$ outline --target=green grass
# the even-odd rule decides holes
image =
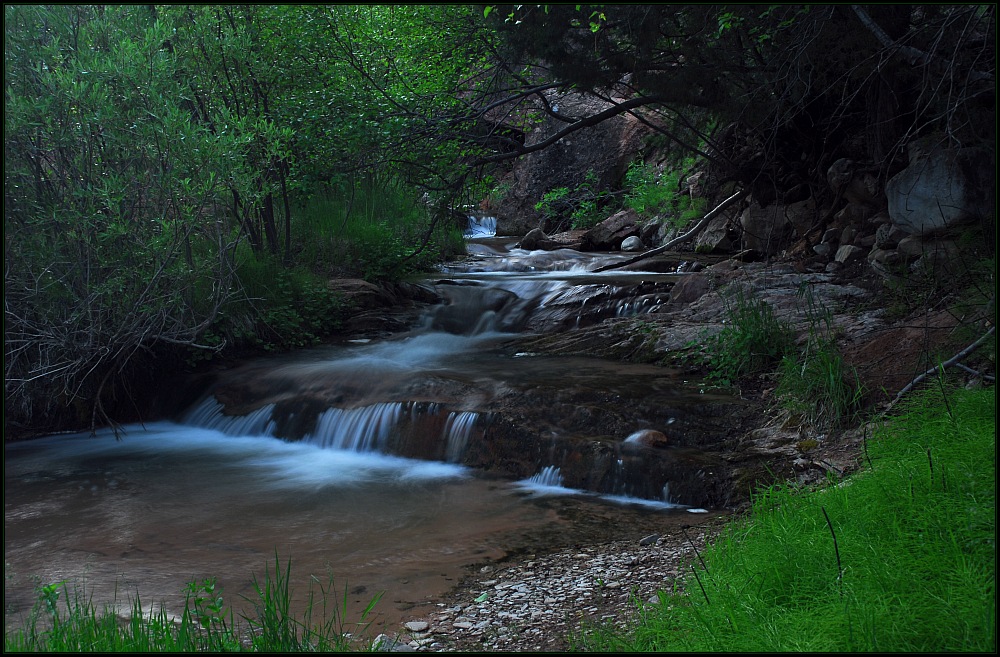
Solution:
[[[815,301],[809,286],[803,286],[798,293],[806,301],[805,316],[809,324],[805,343],[798,354],[785,354],[780,363],[777,395],[785,408],[821,429],[835,427],[855,418],[860,409],[864,391],[855,369],[846,364],[837,344],[832,312]]]
[[[724,386],[733,384],[742,377],[766,371],[794,349],[794,335],[790,327],[776,316],[772,308],[763,300],[750,297],[739,287],[725,300],[727,315],[724,327],[716,334],[704,337],[700,343],[691,345],[698,351],[693,355],[709,368],[709,380]]]
[[[796,490],[792,485],[761,490],[749,515],[733,523],[691,566],[681,588],[662,593],[660,605],[640,605],[640,621],[630,628],[597,627],[580,634],[577,649],[619,651],[772,652],[786,651],[995,652],[995,581],[995,390],[936,389],[909,398],[902,415],[887,423],[867,441],[865,468],[847,480],[813,491]]]
[[[367,619],[380,597],[375,597],[361,613],[359,621],[352,624],[347,621],[347,591],[338,599],[331,581],[323,586],[315,577],[308,593],[306,609],[301,617],[294,616],[291,609],[290,560],[283,568],[276,554],[273,571],[266,566],[263,578],[253,577],[254,598],[245,600],[254,611],[237,618],[226,604],[213,579],[190,583],[186,589],[185,608],[179,619],[171,617],[161,607],[157,610],[145,609],[138,595],[128,601],[129,614],[119,614],[115,601],[100,608],[85,593],[62,582],[39,587],[39,600],[21,628],[5,631],[5,652],[341,652],[371,649],[372,641],[368,634],[370,623]]]

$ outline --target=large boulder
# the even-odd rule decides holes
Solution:
[[[587,251],[609,251],[618,250],[623,241],[629,237],[638,236],[640,231],[637,213],[631,209],[625,209],[613,215],[585,233],[582,240],[581,249]]]
[[[547,219],[534,208],[546,192],[563,186],[573,191],[585,182],[589,173],[596,177],[595,189],[613,189],[619,187],[630,162],[636,157],[652,130],[630,115],[620,115],[574,132],[548,147],[518,158],[511,171],[501,182],[506,192],[489,207],[497,219],[497,232],[501,235],[522,235],[538,226],[550,234],[568,228],[568,222],[561,226],[558,219]],[[550,105],[558,108],[558,113],[567,117],[585,117],[607,109],[611,104],[591,96],[577,93],[557,94],[553,92],[547,97]],[[543,114],[541,122],[525,121],[525,146],[541,143],[566,127],[567,122]]]
[[[775,255],[790,245],[793,234],[793,226],[786,215],[786,208],[782,205],[773,205],[763,208],[754,201],[744,211],[740,219],[740,223],[743,230],[743,247],[754,251],[765,256]]]
[[[970,148],[958,149],[924,148],[917,145],[910,149],[909,166],[889,180],[886,186],[889,213],[893,224],[910,234],[920,236],[934,233],[974,218],[985,216],[991,209],[991,197],[995,194],[993,177],[995,172],[983,150]]]
[[[530,251],[539,250],[553,250],[564,247],[561,243],[552,239],[539,228],[535,228],[527,233],[518,244],[519,248]]]

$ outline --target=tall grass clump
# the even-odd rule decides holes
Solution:
[[[765,371],[794,348],[794,336],[790,327],[776,316],[772,308],[762,299],[749,298],[742,288],[738,288],[726,301],[727,315],[724,327],[717,333],[703,339],[697,347],[701,359],[709,368],[709,379],[723,385],[731,385],[741,377]]]
[[[357,647],[353,641],[365,637],[371,623],[368,618],[381,596],[375,596],[361,612],[359,620],[352,624],[348,621],[347,588],[338,599],[331,577],[326,585],[314,577],[311,581],[304,615],[298,619],[291,611],[292,592],[290,586],[291,560],[283,568],[276,554],[273,572],[266,566],[263,579],[253,576],[252,585],[255,596],[249,600],[255,613],[242,616],[250,629],[250,649],[255,652],[316,652],[345,651]]]
[[[659,605],[641,605],[639,623],[625,630],[601,626],[578,637],[582,649],[619,651],[772,652],[795,651],[840,652],[996,652],[995,543],[995,389],[975,390],[936,388],[908,398],[903,414],[884,424],[868,441],[864,469],[845,481],[807,492],[791,486],[774,486],[757,494],[750,515],[732,523],[689,569],[681,587],[662,593]]]
[[[786,409],[815,425],[823,427],[832,427],[854,418],[860,407],[863,391],[857,371],[845,363],[836,342],[835,329],[830,310],[819,305],[813,297],[809,286],[803,286],[799,292],[800,298],[804,298],[806,303],[805,314],[808,324],[805,345],[795,354],[784,354],[779,367],[779,379],[777,394]]]
[[[371,648],[372,641],[368,635],[371,622],[368,618],[381,596],[374,597],[353,623],[348,621],[347,590],[338,598],[331,579],[326,586],[314,577],[311,581],[304,613],[300,616],[293,615],[291,602],[294,594],[290,586],[291,561],[283,567],[276,554],[273,572],[267,565],[263,578],[252,577],[253,596],[245,600],[253,610],[236,618],[232,609],[227,607],[214,578],[189,583],[185,591],[185,608],[178,619],[162,609],[144,608],[137,594],[127,605],[128,613],[121,614],[116,601],[99,609],[90,597],[62,582],[40,587],[38,601],[22,626],[5,632],[5,652],[344,652]]]

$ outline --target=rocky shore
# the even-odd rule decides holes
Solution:
[[[717,535],[731,516],[698,518],[693,513],[689,524],[633,540],[619,540],[561,549],[550,553],[519,556],[499,563],[483,565],[466,577],[433,611],[406,621],[396,634],[382,634],[379,648],[388,651],[566,651],[587,628],[604,623],[625,631],[645,606],[661,603],[656,591],[673,590],[691,570],[705,544]],[[608,320],[589,329],[534,338],[525,349],[549,353],[591,353],[608,357],[647,360],[643,348],[664,356],[680,350],[707,330],[719,330],[725,319],[725,303],[719,289],[740,286],[765,299],[781,318],[803,333],[809,328],[798,296],[804,284],[829,312],[828,319],[836,328],[846,361],[856,368],[871,407],[878,408],[916,372],[929,343],[949,350],[949,334],[955,323],[942,320],[940,315],[888,319],[863,276],[844,270],[837,274],[801,272],[788,265],[727,261],[711,266],[676,289],[676,302],[642,318],[644,331],[635,331],[634,320]],[[732,439],[723,448],[734,491],[732,510],[737,513],[746,508],[747,491],[765,470],[772,476],[804,485],[847,476],[860,466],[864,442],[872,427],[819,428],[781,410],[774,398],[773,381],[745,381],[738,392],[748,411],[734,420]]]
[[[719,532],[727,518],[717,516],[701,519],[691,513],[691,524],[663,535],[652,534],[635,541],[619,541],[561,550],[543,555],[527,555],[508,562],[484,566],[467,576],[448,598],[438,604],[439,610],[405,623],[397,635],[382,634],[378,640],[379,649],[387,651],[466,652],[511,652],[564,651],[573,647],[573,640],[589,627],[608,623],[624,630],[645,606],[661,604],[657,591],[672,590],[691,569],[708,540]]]

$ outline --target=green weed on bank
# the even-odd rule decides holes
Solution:
[[[5,631],[5,652],[341,652],[370,648],[373,641],[367,636],[370,623],[367,619],[379,600],[376,595],[362,612],[358,623],[347,623],[347,591],[339,598],[331,582],[310,587],[304,614],[295,616],[291,610],[290,561],[283,567],[276,555],[273,570],[266,566],[263,578],[252,577],[254,596],[246,600],[254,611],[237,617],[227,606],[213,578],[189,583],[185,591],[185,606],[180,618],[174,618],[162,609],[146,609],[137,594],[127,602],[128,613],[121,614],[114,603],[100,608],[84,592],[61,582],[39,587],[39,600],[21,628]]]
[[[773,487],[758,493],[750,515],[735,523],[690,566],[682,589],[660,593],[659,605],[640,603],[640,621],[626,630],[604,626],[578,636],[580,650],[765,652],[778,651],[994,652],[996,647],[995,552],[995,390],[930,390],[910,399],[903,412],[867,440],[864,470],[841,483],[810,492],[796,490],[793,486]]]

